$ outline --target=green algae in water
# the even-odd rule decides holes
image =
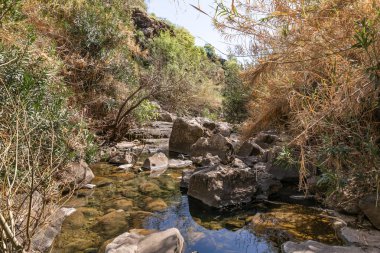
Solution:
[[[330,244],[339,244],[330,220],[322,216],[320,211],[299,205],[282,204],[273,206],[247,205],[239,209],[230,209],[221,212],[203,205],[198,201],[183,195],[179,189],[179,178],[182,170],[169,170],[158,178],[152,178],[146,173],[134,174],[129,172],[122,174],[117,167],[108,164],[102,163],[93,166],[95,174],[101,177],[94,180],[105,181],[104,187],[96,188],[89,194],[82,194],[82,198],[74,197],[70,202],[79,206],[77,213],[66,219],[63,225],[61,234],[57,237],[52,252],[62,253],[83,252],[90,249],[99,248],[108,240],[133,229],[140,231],[164,230],[168,228],[175,227],[179,229],[185,240],[186,246],[185,253],[196,251],[200,253],[260,252],[278,252],[279,245],[289,239],[299,241],[311,239]]]

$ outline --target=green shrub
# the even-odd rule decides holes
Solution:
[[[148,100],[144,100],[133,112],[134,117],[137,121],[137,122],[141,124],[147,122],[156,120],[156,119],[158,116],[158,107],[153,103]]]
[[[152,68],[159,69],[163,76],[162,80],[165,92],[155,97],[160,101],[162,106],[166,109],[180,113],[184,113],[191,109],[191,105],[197,98],[197,92],[201,86],[205,84],[207,77],[205,73],[208,64],[210,64],[203,48],[195,46],[195,39],[186,30],[179,28],[174,31],[174,36],[170,31],[163,32],[157,37],[152,40],[149,47],[152,61]]]
[[[239,123],[247,118],[247,109],[246,107],[249,100],[250,93],[250,89],[244,85],[239,75],[241,68],[238,63],[235,59],[231,59],[226,61],[223,67],[225,71],[225,86],[222,92],[223,98],[223,108],[224,116],[227,121],[234,123]]]
[[[72,20],[69,29],[73,36],[79,38],[84,49],[94,55],[99,54],[101,50],[112,47],[119,40],[121,31],[118,26],[121,22],[116,12],[113,12],[113,8],[109,7],[101,1],[93,0],[72,10]]]

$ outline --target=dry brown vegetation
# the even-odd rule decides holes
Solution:
[[[380,76],[380,6],[377,0],[297,0],[293,1],[271,0],[258,1],[233,1],[232,7],[219,4],[216,13],[216,25],[229,36],[239,33],[249,37],[253,41],[248,53],[255,56],[256,63],[244,73],[245,80],[254,88],[249,107],[250,119],[244,128],[245,135],[250,136],[260,130],[275,127],[285,129],[293,138],[289,144],[301,169],[300,186],[307,190],[306,177],[317,170],[320,174],[319,185],[323,187],[327,200],[341,206],[356,200],[364,194],[379,191],[380,177],[380,159],[379,155],[380,135],[379,94]]]

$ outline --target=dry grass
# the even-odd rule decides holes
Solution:
[[[379,143],[380,132],[379,119],[376,113],[379,109],[380,45],[380,14],[378,1],[349,0],[295,1],[264,0],[251,3],[244,1],[234,1],[239,15],[229,10],[228,19],[218,16],[218,27],[228,34],[236,30],[250,36],[253,42],[250,53],[256,56],[256,65],[244,73],[245,80],[253,86],[254,90],[249,108],[251,116],[244,129],[246,136],[250,136],[260,130],[275,127],[285,128],[294,139],[288,145],[302,151],[300,160],[319,168],[324,174],[332,173],[334,179],[328,197],[343,196],[349,200],[366,193],[375,191],[378,187],[380,170]],[[365,18],[370,23],[372,41],[368,48],[353,46],[359,42],[355,37],[364,27],[358,23]]]

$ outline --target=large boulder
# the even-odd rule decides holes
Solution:
[[[60,182],[64,185],[70,185],[76,188],[80,188],[87,184],[88,184],[93,180],[95,176],[90,168],[87,163],[82,160],[79,162],[75,162],[69,163],[63,171],[58,175]]]
[[[248,169],[233,168],[228,166],[220,165],[206,169],[201,170],[193,174],[190,178],[188,193],[188,195],[200,200],[205,204],[213,207],[220,208],[226,206],[235,205],[241,203],[246,203],[252,201],[256,192],[256,176]]]
[[[201,125],[197,121],[193,120],[187,120],[183,118],[177,118],[174,123],[169,142],[169,150],[175,152],[179,153],[190,154],[190,148],[197,140],[203,136],[204,131]]]
[[[315,241],[310,240],[303,242],[299,243],[293,242],[287,242],[282,245],[282,252],[287,253],[349,253],[372,253],[379,252],[374,249],[363,249],[358,247],[346,246],[332,246],[317,242]]]
[[[208,138],[201,137],[196,143],[191,146],[191,151],[190,149],[191,156],[195,157],[198,156],[204,156],[209,153],[213,155],[217,155],[221,159],[223,163],[228,163],[231,159],[231,157],[233,153],[233,146],[229,140],[229,139],[225,137],[220,134],[215,134]]]
[[[359,207],[362,212],[363,212],[373,225],[375,227],[380,230],[380,201],[377,202],[379,202],[377,206],[376,207],[377,198],[376,194],[372,194],[364,197],[359,201]]]
[[[105,248],[104,252],[107,253],[182,253],[184,248],[184,240],[178,229],[172,228],[167,230],[160,232],[153,233],[149,235],[145,236],[139,234],[128,232],[121,235],[112,240]]]

